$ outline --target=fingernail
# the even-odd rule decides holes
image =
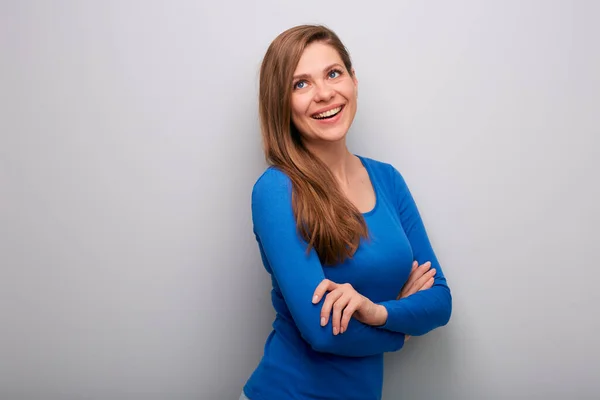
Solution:
[[[342,335],[345,331],[345,329],[343,328],[341,328],[340,332]]]
[[[315,295],[313,298],[313,303],[316,303],[318,300],[318,295]]]
[[[335,326],[333,329],[334,336],[335,335],[339,334],[338,333],[338,330]]]
[[[325,326],[326,325],[326,321],[325,317],[321,317],[321,326]]]
[[[436,270],[434,267],[431,271],[432,271],[432,274],[435,274]]]

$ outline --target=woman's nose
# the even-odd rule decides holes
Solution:
[[[318,83],[314,86],[316,86],[315,101],[325,101],[329,100],[334,96],[335,92],[331,86],[324,82],[320,82],[322,83]]]

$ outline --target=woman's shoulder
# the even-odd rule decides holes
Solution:
[[[277,187],[288,186],[291,182],[291,181],[287,174],[280,169],[274,166],[270,166],[266,168],[256,180],[253,187],[255,191],[256,190],[273,189]]]
[[[262,198],[281,198],[282,194],[291,193],[291,180],[286,173],[285,173],[280,169],[274,166],[268,166],[256,180],[253,186],[252,193],[253,199]]]

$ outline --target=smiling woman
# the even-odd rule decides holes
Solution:
[[[338,141],[344,138],[353,121],[356,111],[357,82],[354,71],[344,66],[339,53],[330,45],[320,42],[314,42],[306,47],[296,68],[291,99],[292,121],[298,130],[302,132],[305,145],[310,148],[315,141],[318,148],[318,141]]]
[[[346,144],[346,136],[356,114],[358,81],[347,50],[335,33],[323,26],[302,25],[285,31],[272,42],[261,65],[259,109],[265,154],[270,166],[255,183],[252,194],[252,213],[254,232],[265,269],[271,275],[273,304],[276,314],[272,332],[267,339],[262,360],[246,384],[241,398],[253,400],[309,399],[380,400],[383,386],[383,353],[401,350],[409,335],[422,335],[447,323],[451,315],[452,301],[450,290],[430,243],[415,203],[401,174],[391,165],[349,153]]]

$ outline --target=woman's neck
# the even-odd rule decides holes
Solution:
[[[345,142],[342,141],[337,143],[329,143],[324,146],[310,146],[309,148],[312,153],[325,163],[339,183],[343,186],[348,185],[348,178],[352,171],[355,164],[354,155],[350,153],[346,146]]]

